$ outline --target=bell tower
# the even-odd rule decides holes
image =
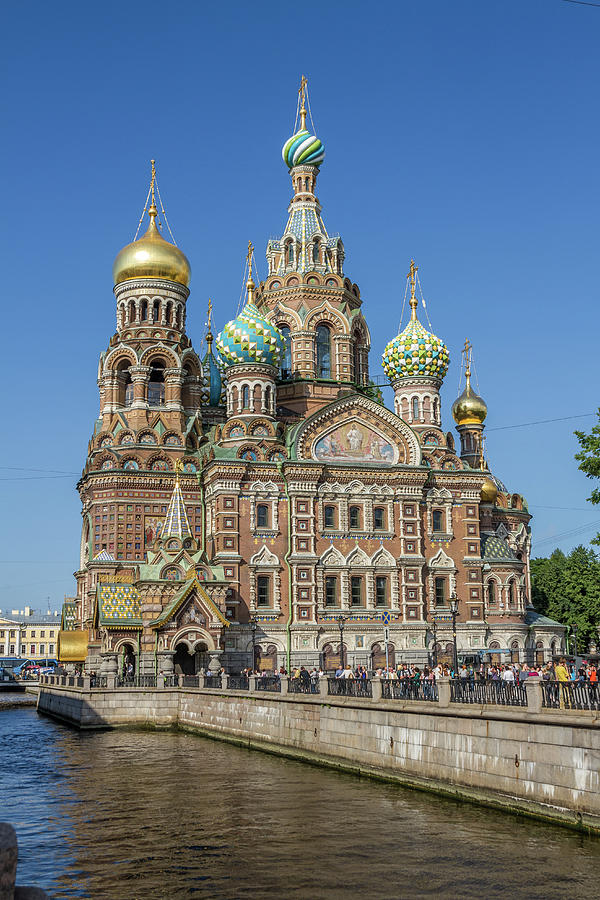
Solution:
[[[344,273],[345,252],[341,236],[329,234],[323,219],[321,205],[316,193],[316,184],[325,153],[322,141],[314,134],[307,80],[303,75],[300,86],[294,132],[283,146],[282,155],[291,177],[293,193],[288,209],[288,219],[281,238],[269,240],[267,247],[268,277],[259,286],[256,304],[283,335],[285,348],[278,374],[278,402],[283,415],[302,416],[337,398],[342,393],[368,387],[370,335],[362,313],[359,288]],[[312,132],[307,127],[307,118],[311,120]]]

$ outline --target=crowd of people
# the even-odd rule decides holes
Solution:
[[[457,679],[464,683],[487,682],[502,682],[508,684],[521,684],[530,676],[537,676],[546,682],[588,683],[594,685],[598,684],[598,669],[594,663],[584,660],[577,666],[563,658],[556,662],[549,662],[544,665],[521,663],[491,664],[482,664],[478,667],[462,663],[455,672],[454,666],[441,662],[431,665],[418,666],[410,663],[400,663],[395,666],[379,667],[371,671],[361,664],[353,668],[349,663],[338,666],[334,673],[326,671],[322,668],[299,666],[293,667],[289,675],[290,679],[306,686],[312,685],[316,689],[321,678],[333,676],[337,679],[367,679],[373,676],[386,680],[405,681],[418,684],[422,682],[434,682],[442,676]],[[254,675],[260,678],[288,676],[288,672],[283,666],[277,671],[244,669],[243,675]]]

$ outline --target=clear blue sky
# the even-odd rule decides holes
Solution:
[[[247,240],[256,243],[260,274],[265,275],[264,247],[269,236],[282,234],[291,186],[279,152],[293,125],[299,75],[309,76],[314,123],[327,151],[318,185],[327,228],[344,237],[347,273],[360,287],[372,336],[371,368],[381,374],[380,352],[397,331],[408,263],[415,256],[433,328],[450,346],[452,362],[443,391],[446,428],[458,382],[460,349],[467,334],[473,343],[480,389],[489,406],[487,451],[494,472],[530,502],[538,555],[591,538],[595,529],[553,540],[553,536],[600,520],[600,512],[585,504],[591,485],[576,468],[574,427],[591,427],[593,417],[516,429],[503,426],[594,412],[598,406],[598,185],[600,8],[553,0],[402,0],[374,3],[333,0],[310,8],[273,3],[43,2],[6,5],[3,12],[2,209],[4,344],[3,439],[0,446],[1,529],[0,608],[58,606],[73,589],[80,537],[80,503],[71,474],[81,472],[98,404],[97,360],[115,326],[111,271],[114,255],[134,234],[147,191],[149,158],[157,158],[160,187],[174,235],[193,265],[187,329],[198,349],[209,295],[221,325],[237,308]]]

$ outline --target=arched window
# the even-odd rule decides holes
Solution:
[[[129,360],[123,360],[118,367],[119,402],[119,406],[127,407],[131,406],[133,402],[133,385],[129,369]]]
[[[360,507],[356,506],[351,506],[349,510],[349,524],[351,529],[357,529],[361,527],[361,511]]]
[[[267,528],[269,525],[269,509],[267,504],[258,504],[256,508],[256,524],[258,528]]]
[[[249,389],[248,385],[244,385],[242,389],[242,406],[244,409],[249,408]]]
[[[155,300],[153,304],[153,322],[158,322],[160,318],[160,302],[159,300]]]
[[[289,326],[285,325],[278,328],[283,338],[284,344],[284,352],[281,364],[281,379],[287,379],[291,378],[292,372],[291,334]]]
[[[318,264],[320,260],[320,244],[318,240],[315,240],[313,247],[313,263]]]
[[[170,326],[172,323],[172,302],[168,300],[166,308],[166,324]]]
[[[309,179],[307,176],[305,179],[305,190],[308,191],[309,191]]]
[[[419,402],[418,397],[412,397],[412,416],[413,420],[419,420]]]
[[[323,325],[319,325],[316,330],[317,358],[317,377],[322,378],[331,378],[331,337],[329,328]]]
[[[437,397],[436,396],[433,400],[433,419],[435,423],[439,423],[439,401]]]
[[[487,583],[487,596],[488,604],[493,605],[496,603],[496,586],[495,581],[492,580]]]
[[[265,390],[265,409],[267,413],[271,413],[272,393],[271,386],[267,386]]]
[[[132,323],[135,321],[136,315],[136,311],[135,302],[134,300],[130,300],[129,305],[129,322]]]
[[[165,401],[165,394],[164,373],[165,365],[163,361],[159,360],[154,360],[151,365],[151,369],[148,386],[148,403],[152,406],[162,406]]]
[[[294,258],[293,249],[293,245],[291,241],[286,245],[286,262],[288,266],[292,266]]]
[[[432,516],[433,532],[444,532],[443,511],[441,510],[437,509],[433,511]]]
[[[146,300],[142,300],[141,303],[141,320],[144,321],[147,319],[148,315],[148,304]]]
[[[516,598],[515,589],[515,585],[514,581],[509,582],[508,601],[508,605],[511,607],[515,605],[515,596]]]

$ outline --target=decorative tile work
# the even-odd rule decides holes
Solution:
[[[142,626],[139,593],[133,586],[128,584],[100,584],[97,588],[98,616],[100,625],[116,627],[126,625],[130,626],[137,625]]]
[[[217,349],[225,364],[230,365],[246,362],[256,362],[274,366],[278,366],[284,351],[284,341],[278,329],[263,318],[255,304],[251,302],[247,302],[242,311],[235,319],[227,323],[217,337],[216,342]]]
[[[443,379],[447,371],[449,364],[449,350],[441,339],[427,331],[418,320],[410,322],[406,328],[395,338],[387,344],[382,357],[382,362],[385,373],[392,382],[401,377],[410,376],[432,376]]]

